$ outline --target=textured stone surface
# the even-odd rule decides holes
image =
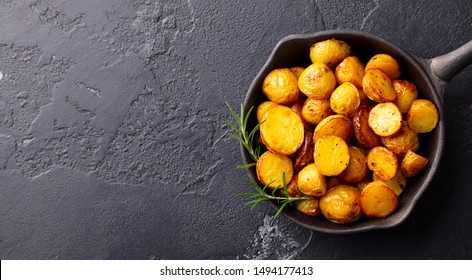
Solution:
[[[312,258],[317,259],[370,258],[472,258],[472,213],[469,201],[472,194],[469,176],[472,159],[472,68],[468,67],[451,81],[445,93],[446,151],[440,171],[409,219],[397,229],[344,236],[320,234],[300,227],[283,218],[272,221],[273,209],[264,204],[251,213],[234,194],[250,189],[245,180],[245,173],[234,168],[240,161],[239,146],[227,136],[229,129],[225,122],[229,116],[224,101],[236,106],[243,101],[247,88],[278,40],[287,35],[339,28],[364,30],[389,40],[413,54],[422,57],[433,57],[452,50],[472,38],[472,4],[465,0],[452,5],[447,1],[323,1],[238,1],[234,2],[122,0],[116,1],[0,0],[0,183],[0,259],[265,259]]]

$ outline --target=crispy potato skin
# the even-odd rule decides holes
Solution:
[[[331,115],[321,121],[316,127],[314,131],[313,137],[314,143],[321,137],[327,135],[335,135],[342,138],[347,144],[350,140],[353,133],[353,126],[351,121],[346,117],[342,115]]]
[[[428,161],[429,160],[411,151],[408,151],[403,160],[401,164],[401,169],[405,177],[412,177],[416,175],[427,165]]]
[[[267,151],[258,159],[256,166],[256,171],[258,178],[261,183],[265,185],[271,183],[268,187],[272,189],[276,188],[278,186],[283,186],[282,174],[285,173],[285,179],[287,184],[292,180],[293,174],[293,170],[292,161],[286,156],[269,151]]]
[[[337,185],[327,191],[326,195],[320,199],[320,207],[323,214],[327,219],[333,222],[343,224],[354,222],[360,218],[362,214],[360,206],[360,194],[359,190],[353,187],[346,185]]]
[[[296,153],[295,157],[294,166],[295,170],[299,170],[303,168],[308,165],[308,164],[313,162],[313,154],[314,148],[313,137],[313,133],[309,130],[305,129],[305,132],[304,141],[302,145],[298,151]]]
[[[278,106],[279,104],[276,103],[271,101],[264,101],[257,107],[257,111],[256,113],[258,122],[260,123],[262,121],[263,117],[267,111],[273,108]]]
[[[392,84],[397,95],[397,98],[395,102],[401,113],[406,113],[408,112],[410,107],[414,100],[416,100],[418,95],[418,91],[416,87],[413,83],[410,82],[405,80],[394,80],[393,79]]]
[[[336,88],[331,95],[330,100],[330,107],[335,113],[350,117],[357,111],[360,105],[360,97],[358,89],[350,82],[345,82]]]
[[[321,137],[316,141],[314,151],[314,161],[316,166],[320,173],[326,176],[334,176],[338,175],[346,169],[348,165],[350,158],[349,150],[347,145],[345,141],[341,138],[337,136],[333,135],[326,135]]]
[[[376,181],[381,181],[387,185],[392,191],[394,191],[397,196],[399,196],[405,188],[406,186],[406,178],[403,174],[403,173],[399,168],[398,170],[394,177],[388,181],[384,181],[379,178],[374,174],[373,176],[373,180]]]
[[[298,81],[294,73],[290,69],[286,68],[279,68],[271,71],[265,78],[263,82],[262,89],[265,96],[270,100],[279,104],[290,105],[298,99],[299,95]]]
[[[407,121],[409,126],[414,132],[419,133],[424,133],[431,132],[436,126],[439,120],[439,114],[437,109],[435,105],[431,101],[424,99],[417,99],[412,103],[407,115]]]
[[[391,151],[400,157],[403,158],[409,150],[414,151],[418,150],[420,145],[418,136],[415,132],[410,129],[406,121],[402,121],[402,125],[399,131],[393,135],[385,137],[381,137],[381,141],[384,146]]]
[[[368,122],[369,116],[373,106],[369,105],[362,105],[358,111],[354,116],[352,120],[353,125],[354,129],[354,133],[355,137],[360,144],[365,147],[370,148],[376,147],[381,145],[380,137],[376,134],[374,132],[370,127]]]
[[[362,90],[362,80],[364,76],[365,72],[364,66],[360,60],[355,56],[349,56],[344,59],[335,69],[335,76],[339,85],[345,82],[349,82],[353,84],[358,90]]]
[[[367,97],[375,102],[379,102],[396,101],[397,95],[395,91],[390,78],[382,70],[375,68],[366,69],[362,82],[363,89]]]
[[[297,201],[295,205],[296,209],[306,215],[311,216],[318,216],[322,214],[321,210],[319,206],[319,199],[315,198],[309,198],[311,199]]]
[[[327,65],[331,68],[335,67],[337,64],[350,55],[351,51],[351,47],[343,41],[335,39],[330,39],[324,41],[318,42],[314,44],[310,47],[310,58],[313,63],[319,62],[323,63]]]
[[[294,66],[296,67],[291,67],[290,69],[297,79],[297,82],[301,74],[305,69],[305,67],[299,66]]]
[[[301,194],[298,189],[298,173],[294,173],[290,182],[288,183],[287,184],[287,191],[289,196],[292,197],[298,196],[301,195]],[[279,189],[279,193],[281,196],[285,196],[285,190],[282,188]]]
[[[398,204],[398,199],[395,193],[384,183],[380,181],[375,181],[368,184],[362,192],[360,199],[360,206],[364,215],[368,217],[379,218],[383,218],[388,216],[394,212],[397,208]]]
[[[375,55],[370,59],[366,65],[365,69],[366,71],[373,68],[377,68],[382,70],[391,80],[396,79],[401,76],[400,67],[397,61],[391,56],[387,54],[378,54],[376,55]]]
[[[336,80],[334,74],[331,70],[327,65],[323,63],[316,62],[306,68],[301,74],[298,80],[298,86],[301,92],[307,96],[316,99],[328,99],[336,86]]]
[[[397,158],[391,151],[384,147],[379,146],[374,148],[369,151],[367,158],[367,165],[370,170],[372,170],[377,177],[384,181],[387,181],[393,178],[397,172],[398,166],[398,162]]]
[[[380,103],[374,106],[370,112],[369,116],[368,123],[372,130],[379,136],[390,136],[396,133],[401,129],[402,121],[402,116],[400,112],[394,103],[388,102]]]
[[[299,116],[289,108],[281,105],[269,110],[263,117],[264,121],[260,127],[260,133],[262,141],[269,150],[285,155],[289,155],[295,153],[302,144],[304,139],[304,126]],[[284,137],[280,137],[280,135],[284,135]]]
[[[367,163],[365,152],[361,149],[353,146],[349,146],[349,153],[350,157],[348,165],[344,171],[338,175],[339,179],[347,183],[352,184],[359,183],[366,176],[368,172]]]
[[[298,175],[298,189],[306,195],[311,196],[320,197],[325,194],[327,189],[327,185],[325,176],[320,173],[314,163],[308,165],[301,170]]]
[[[319,123],[325,118],[331,114],[330,101],[326,99],[317,100],[319,99],[308,98],[304,103],[302,107],[301,113],[303,120],[311,124],[317,125]]]

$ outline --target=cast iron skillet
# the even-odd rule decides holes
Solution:
[[[399,62],[401,69],[401,78],[411,81],[417,86],[419,93],[419,98],[424,98],[433,102],[438,108],[440,119],[436,128],[431,132],[420,136],[420,149],[418,153],[428,158],[430,162],[421,173],[415,177],[408,179],[406,188],[399,198],[398,209],[389,217],[382,219],[369,219],[364,217],[352,224],[342,225],[327,221],[322,217],[309,217],[299,212],[292,207],[284,210],[284,215],[294,222],[304,227],[320,232],[341,234],[383,229],[394,227],[403,222],[412,210],[418,200],[430,183],[438,168],[444,147],[445,137],[444,119],[442,102],[444,89],[450,79],[457,73],[472,62],[472,41],[445,55],[431,59],[424,59],[411,56],[390,42],[370,34],[364,32],[348,30],[330,30],[312,34],[294,35],[287,36],[278,42],[267,61],[258,74],[249,89],[243,106],[246,112],[252,106],[256,107],[260,103],[266,99],[261,90],[264,77],[272,70],[276,68],[309,65],[309,47],[315,42],[333,38],[347,42],[352,48],[352,54],[358,56],[364,64],[374,55],[380,53],[390,54]],[[246,150],[241,146],[242,157],[245,164],[253,162]],[[248,171],[250,178],[258,183],[255,167],[251,167]],[[250,127],[256,125],[256,118],[252,117]],[[279,208],[278,204],[274,202],[272,206]]]

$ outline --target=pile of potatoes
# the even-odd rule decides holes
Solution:
[[[262,92],[268,98],[257,107],[257,120],[262,123],[260,127],[261,142],[267,149],[258,160],[256,167],[259,182],[283,193],[282,178],[284,173],[289,196],[309,196],[309,199],[297,201],[295,208],[307,215],[314,216],[322,215],[330,221],[343,224],[354,222],[362,216],[377,218],[387,217],[395,211],[398,205],[398,197],[406,187],[406,178],[417,175],[428,163],[428,159],[416,153],[420,146],[418,134],[431,132],[438,124],[439,114],[433,102],[418,98],[417,87],[410,81],[402,80],[399,63],[389,54],[376,54],[364,65],[356,56],[351,55],[351,48],[347,43],[333,38],[312,44],[309,54],[312,64],[307,67],[298,66],[272,70],[263,81]]]

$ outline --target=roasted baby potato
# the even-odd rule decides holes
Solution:
[[[402,158],[405,156],[408,150],[417,151],[419,148],[419,138],[417,134],[410,129],[406,121],[402,121],[401,129],[396,133],[394,135],[385,137],[381,137],[381,141],[384,146],[397,155]]]
[[[360,97],[358,89],[350,82],[345,82],[336,88],[332,93],[329,102],[331,108],[335,113],[350,117],[357,111],[360,105]]]
[[[327,188],[326,177],[320,173],[314,163],[308,165],[301,170],[298,175],[298,182],[297,180],[298,189],[303,193],[308,196],[312,196],[319,197],[323,196],[326,192]]]
[[[425,167],[429,160],[411,151],[408,151],[403,160],[401,164],[401,169],[405,177],[412,177],[416,175]]]
[[[353,132],[353,126],[351,121],[346,117],[342,115],[331,115],[322,120],[316,127],[314,131],[313,138],[314,144],[321,136],[330,135],[335,135],[340,137],[347,143],[349,142],[352,136]]]
[[[290,68],[290,69],[294,74],[296,77],[298,82],[298,79],[303,71],[305,70],[305,67],[297,66],[293,67]]]
[[[358,90],[362,90],[362,80],[365,73],[364,66],[358,58],[354,56],[349,56],[344,59],[335,69],[335,76],[339,85],[345,82],[349,82],[353,84]]]
[[[336,80],[334,74],[329,67],[325,64],[316,62],[306,68],[301,74],[298,80],[298,86],[301,92],[307,96],[316,99],[328,99],[336,86]]]
[[[435,105],[431,101],[424,99],[417,99],[412,103],[407,115],[406,119],[411,130],[417,133],[426,133],[432,131],[436,126],[438,122],[439,118],[439,114],[437,109]]]
[[[337,64],[350,55],[351,51],[351,47],[344,42],[336,39],[331,39],[319,42],[313,44],[310,48],[310,58],[313,63],[321,62],[327,65],[331,68],[335,67]]]
[[[309,198],[311,199],[301,200],[296,202],[295,205],[296,209],[306,215],[311,216],[318,216],[322,214],[319,204],[319,199],[315,198]]]
[[[391,151],[384,147],[379,146],[370,150],[367,157],[367,165],[370,170],[372,170],[377,177],[384,181],[387,181],[393,178],[397,172],[398,166],[398,162],[397,158]]]
[[[406,177],[405,177],[400,169],[398,169],[397,172],[393,178],[387,181],[384,181],[374,174],[373,175],[373,180],[376,181],[381,181],[385,183],[392,191],[394,191],[397,196],[399,196],[405,188],[406,186]]]
[[[402,125],[402,115],[396,106],[396,105],[390,102],[384,103],[379,103],[372,108],[369,115],[368,123],[374,132],[376,134],[380,136],[390,136],[398,132]]]
[[[365,74],[362,81],[362,86],[364,91],[368,98],[376,102],[394,101],[397,97],[396,93],[393,86],[390,78],[382,70],[375,68],[366,69]]]
[[[366,160],[366,156],[363,150],[357,147],[349,146],[349,153],[350,157],[348,165],[346,169],[336,177],[347,183],[352,184],[358,183],[367,175],[368,171]]]
[[[256,166],[256,170],[257,176],[260,182],[265,185],[269,184],[268,187],[272,189],[283,186],[283,179],[282,174],[285,173],[285,180],[287,184],[292,180],[293,174],[293,170],[292,161],[286,156],[272,152],[273,151],[267,151],[258,159]]]
[[[256,113],[257,119],[259,123],[262,121],[263,117],[267,111],[277,106],[279,106],[280,105],[276,103],[271,101],[264,101],[257,107],[257,111]]]
[[[308,165],[308,164],[313,162],[313,155],[314,147],[313,138],[313,134],[310,130],[306,129],[305,130],[304,141],[302,145],[298,150],[295,155],[295,157],[294,166],[295,170],[299,170],[303,168]]]
[[[286,181],[287,187],[287,192],[290,197],[293,197],[301,195],[301,194],[298,189],[298,173],[294,173],[290,182],[288,184]],[[278,190],[281,196],[287,196],[283,187],[282,187]]]
[[[414,100],[416,100],[418,95],[418,91],[415,85],[412,83],[408,81],[404,80],[394,80],[393,79],[392,84],[397,95],[397,98],[395,102],[401,113],[406,113],[408,112],[410,107]]]
[[[365,69],[366,71],[369,69],[377,68],[381,70],[391,79],[396,79],[401,76],[400,68],[398,63],[392,56],[385,54],[379,54],[375,55],[370,59],[366,65]]]
[[[299,94],[298,81],[294,73],[289,69],[287,68],[273,69],[265,78],[262,85],[262,90],[265,96],[270,100],[279,104],[290,105],[298,99]]]
[[[360,204],[360,191],[353,187],[346,185],[338,185],[328,190],[326,194],[320,200],[320,207],[323,214],[327,219],[333,222],[343,224],[350,223],[355,221],[359,219],[362,215]]]
[[[314,155],[314,161],[316,166],[320,173],[326,176],[333,176],[338,175],[345,170],[349,163],[350,157],[349,150],[347,145],[345,141],[341,138],[337,136],[333,135],[326,135],[321,137],[315,142]]]
[[[373,131],[368,122],[369,118],[370,112],[374,106],[368,105],[362,105],[358,111],[354,116],[352,120],[353,125],[354,129],[354,134],[357,141],[363,146],[368,148],[372,148],[381,145],[380,137]]]
[[[308,98],[304,103],[301,112],[303,120],[311,124],[315,125],[321,122],[325,118],[331,114],[330,101],[326,99],[322,99],[318,100],[319,99]]]
[[[387,217],[397,209],[398,204],[398,200],[397,196],[384,182],[380,181],[375,181],[368,184],[362,192],[360,199],[360,206],[364,215],[368,217],[380,218]]]
[[[285,155],[289,155],[295,153],[302,144],[304,139],[304,126],[299,116],[289,108],[285,106],[280,105],[269,110],[263,117],[264,121],[260,127],[260,133],[263,144],[270,150]]]

